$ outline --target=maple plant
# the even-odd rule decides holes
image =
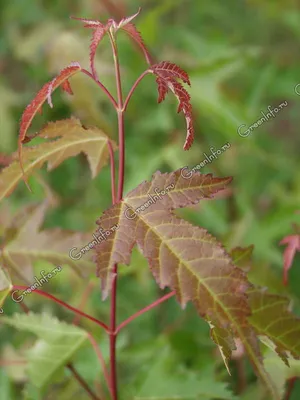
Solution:
[[[75,231],[68,238],[69,249],[78,240],[88,244],[78,252],[52,254],[45,244],[51,235],[52,242],[62,249],[67,244],[58,231],[53,230],[42,241],[40,228],[48,203],[26,210],[32,217],[23,227],[13,242],[4,245],[1,251],[1,260],[4,267],[1,271],[1,303],[12,293],[29,288],[11,281],[9,274],[17,269],[19,247],[29,240],[35,242],[36,249],[28,256],[29,270],[33,261],[43,259],[58,265],[70,265],[80,274],[84,271],[91,275],[90,263],[80,257],[90,249],[95,251],[96,272],[101,282],[102,299],[110,298],[110,322],[106,323],[70,305],[41,289],[32,289],[36,295],[44,296],[76,314],[73,324],[67,324],[44,314],[31,313],[22,303],[25,314],[1,315],[1,322],[35,334],[39,340],[28,356],[30,384],[25,391],[26,398],[34,398],[35,387],[42,388],[51,383],[54,375],[62,367],[67,367],[92,399],[101,399],[108,395],[114,400],[124,398],[122,382],[117,381],[116,337],[131,321],[172,297],[184,308],[188,302],[192,302],[201,318],[209,324],[211,337],[219,349],[226,368],[230,374],[229,362],[237,348],[248,357],[261,383],[259,398],[281,400],[286,388],[277,384],[265,368],[260,343],[261,338],[287,366],[300,356],[300,321],[289,309],[289,300],[253,284],[247,276],[254,247],[227,249],[203,228],[189,223],[175,214],[177,209],[194,205],[205,199],[211,199],[230,184],[232,177],[214,177],[210,174],[193,173],[188,179],[178,170],[168,173],[154,172],[151,180],[143,182],[127,194],[123,194],[125,162],[125,138],[124,117],[129,102],[137,87],[148,73],[155,76],[159,94],[158,102],[162,102],[170,91],[178,98],[178,112],[182,112],[185,118],[187,131],[183,149],[188,151],[194,140],[193,117],[189,94],[183,84],[190,85],[189,75],[178,66],[168,61],[154,63],[138,31],[132,21],[139,13],[117,22],[110,18],[105,25],[101,21],[71,17],[93,31],[90,49],[90,72],[75,62],[63,69],[59,75],[44,86],[25,110],[21,118],[18,150],[0,176],[0,198],[10,195],[22,179],[31,191],[27,177],[46,163],[51,171],[65,160],[82,152],[86,154],[94,178],[110,158],[112,204],[97,220],[98,229],[94,234],[82,235]],[[36,113],[41,112],[45,101],[53,108],[51,94],[58,86],[72,96],[71,77],[79,72],[87,75],[106,95],[116,112],[118,120],[118,145],[97,127],[85,127],[76,117],[49,123],[36,134],[29,135],[28,130]],[[147,261],[159,289],[170,288],[168,293],[117,325],[117,285],[119,274],[118,264],[130,265],[132,249],[136,245]],[[148,65],[125,97],[122,88],[117,37],[120,30],[126,32],[140,48]],[[72,356],[84,343],[90,341],[102,366],[107,387],[103,395],[97,394],[87,385],[71,363]],[[116,99],[99,78],[95,66],[95,56],[98,45],[106,36],[110,41],[114,62],[117,93]],[[78,326],[78,317],[88,319],[104,329],[109,338],[109,369],[106,365],[93,336]],[[291,266],[291,254],[299,249],[299,236],[281,241],[291,247],[285,270]],[[35,146],[23,146],[37,137],[47,140]],[[200,384],[198,392],[187,396],[192,399],[201,394]],[[31,282],[23,276],[17,276],[31,286]],[[118,151],[118,169],[115,163],[115,151]],[[48,367],[46,372],[43,364],[46,359]],[[31,228],[31,238],[26,232]],[[43,376],[38,372],[43,369]]]

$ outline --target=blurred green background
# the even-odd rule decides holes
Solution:
[[[190,74],[192,101],[196,133],[194,146],[187,153],[182,149],[185,138],[184,116],[176,114],[177,100],[170,95],[163,104],[157,105],[157,91],[154,76],[146,76],[132,97],[126,116],[126,160],[125,193],[144,180],[149,180],[156,170],[168,172],[187,165],[192,167],[203,161],[211,146],[220,149],[228,142],[232,146],[200,171],[234,178],[230,188],[213,201],[202,201],[201,205],[180,211],[180,215],[197,225],[204,227],[229,248],[254,244],[254,262],[251,281],[270,288],[273,293],[288,293],[292,297],[295,313],[300,311],[300,256],[295,257],[288,290],[281,285],[283,247],[277,245],[283,237],[293,232],[293,224],[300,223],[300,173],[300,146],[299,123],[300,86],[297,94],[294,89],[300,82],[300,2],[295,0],[196,0],[50,0],[1,0],[0,21],[0,153],[10,154],[17,149],[18,125],[23,110],[42,86],[72,61],[79,61],[83,67],[89,68],[89,47],[91,30],[83,29],[80,22],[68,19],[70,15],[106,21],[110,16],[117,20],[135,13],[140,5],[143,10],[135,22],[156,61],[167,60],[178,64]],[[232,362],[232,378],[228,376],[216,349],[210,338],[207,324],[199,318],[191,305],[183,312],[172,298],[160,307],[134,321],[120,334],[118,362],[121,399],[150,396],[167,382],[169,387],[180,381],[174,378],[172,367],[183,374],[180,391],[186,385],[191,393],[197,393],[199,386],[212,382],[199,398],[218,398],[210,394],[210,387],[220,385],[220,399],[233,399],[238,390],[238,363]],[[45,168],[30,179],[32,195],[21,182],[16,191],[0,205],[13,214],[28,204],[42,201],[48,193],[48,185],[59,200],[58,205],[47,213],[43,229],[58,227],[67,230],[94,232],[95,221],[110,204],[110,171],[108,166],[92,181],[86,158],[82,155],[68,160],[49,174]],[[102,92],[85,76],[80,74],[71,79],[74,97],[57,90],[53,95],[53,110],[45,104],[42,116],[35,116],[30,132],[38,131],[47,121],[77,116],[86,125],[96,125],[117,141],[116,115]],[[144,259],[134,250],[131,266],[121,268],[118,301],[118,321],[123,320],[162,294],[156,286]],[[118,37],[124,93],[128,92],[135,80],[146,67],[142,55],[125,34],[120,33]],[[74,279],[71,272],[51,282],[49,291],[77,306],[87,283]],[[21,364],[19,374],[13,372],[0,363],[0,383],[1,399],[19,399],[26,378]],[[113,62],[107,37],[98,48],[96,65],[99,77],[115,95]],[[102,373],[92,349],[88,347],[75,357],[74,364],[92,386]],[[88,398],[66,371],[60,387],[54,385],[42,396],[46,399]],[[16,350],[32,342],[22,333],[1,325],[2,356],[12,345]],[[108,320],[108,300],[102,304],[96,278],[91,278],[94,284],[85,311]],[[73,316],[33,294],[26,304],[35,311],[50,311],[70,323]],[[248,137],[240,137],[237,129],[244,124],[249,127],[269,111],[286,101],[287,105],[268,121],[252,131]],[[255,377],[247,361],[244,366],[248,384],[243,393],[237,397],[245,400],[254,398],[256,388]],[[88,322],[82,320],[80,325],[94,333],[107,358],[107,342],[103,333]],[[296,384],[291,400],[300,399],[300,384]],[[6,308],[11,313],[20,309],[7,301]],[[228,382],[227,390],[222,382]]]

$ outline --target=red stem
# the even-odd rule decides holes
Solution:
[[[112,286],[111,298],[110,317],[110,331],[109,335],[110,345],[110,379],[111,384],[112,396],[113,400],[118,400],[117,387],[117,382],[116,359],[116,339],[117,337],[115,333],[116,325],[116,311],[117,289],[117,264],[115,264],[113,271],[114,276]]]
[[[135,90],[138,85],[141,81],[150,71],[149,70],[145,70],[141,75],[136,81],[132,87],[130,91],[127,96],[126,100],[125,100],[123,108],[123,112],[127,111],[126,110],[131,97]]]
[[[295,383],[297,379],[297,377],[294,377],[288,380],[288,386],[287,391],[285,396],[285,400],[289,400],[291,396]]]
[[[118,188],[117,201],[121,200],[123,196],[124,177],[125,157],[124,123],[123,99],[122,92],[121,78],[117,47],[115,39],[109,31],[109,36],[112,47],[115,69],[118,103],[116,110],[118,114],[118,125],[119,147],[119,160],[118,183]],[[115,333],[116,327],[116,316],[117,294],[117,278],[118,268],[116,263],[113,268],[113,278],[111,295],[110,318],[110,331],[109,335],[110,343],[110,371],[112,395],[113,400],[118,400],[117,383],[116,356],[116,339],[117,337]]]
[[[120,324],[117,328],[115,332],[116,336],[119,333],[122,328],[123,328],[133,320],[155,307],[167,300],[175,295],[175,291],[172,291],[161,298],[155,301],[149,305],[139,311],[131,316]]]
[[[117,196],[118,201],[121,201],[123,196],[124,181],[125,171],[125,150],[124,119],[124,115],[122,111],[119,111],[118,114],[119,139],[119,166],[118,187],[118,198]]]
[[[110,330],[108,326],[104,323],[89,315],[75,308],[64,302],[52,295],[46,292],[36,289],[31,293],[36,293],[53,301],[68,309],[73,312],[82,316],[94,322],[100,326],[109,334]],[[14,285],[11,291],[18,290],[25,290],[29,288],[26,286]]]
[[[81,72],[82,72],[91,78],[104,92],[107,95],[114,107],[115,108],[119,107],[118,106],[117,103],[114,98],[105,86],[98,80],[88,71],[84,69],[82,69]]]
[[[87,392],[91,399],[96,400],[104,400],[102,399],[95,395],[86,382],[78,373],[77,371],[72,364],[67,364],[67,368],[71,371],[73,375],[78,382],[84,389]]]

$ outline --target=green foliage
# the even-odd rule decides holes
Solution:
[[[58,320],[58,319],[47,314],[38,315],[30,313],[28,314],[14,314],[13,317],[3,317],[2,321],[7,324],[21,330],[30,332],[34,334],[39,338],[31,349],[27,352],[28,368],[28,374],[31,384],[39,389],[43,388],[54,380],[57,376],[61,376],[63,371],[62,369],[74,356],[80,347],[87,343],[88,339],[87,332],[76,326],[67,324]]]
[[[272,400],[285,397],[286,380],[299,375],[299,353],[300,273],[298,253],[291,262],[285,258],[286,270],[290,268],[288,286],[282,284],[284,248],[277,245],[286,237],[299,235],[300,214],[295,213],[299,208],[300,190],[298,117],[299,97],[294,90],[299,81],[299,10],[292,1],[253,1],[246,4],[234,0],[209,2],[156,0],[145,1],[135,28],[126,29],[136,46],[122,32],[118,37],[123,93],[127,93],[145,65],[139,51],[156,63],[164,59],[180,65],[189,75],[195,137],[193,147],[187,153],[181,150],[185,127],[181,118],[174,115],[174,100],[171,96],[158,107],[156,103],[156,91],[153,77],[146,77],[132,96],[126,115],[125,195],[119,204],[111,207],[107,139],[116,137],[115,114],[98,86],[80,72],[71,78],[72,96],[68,84],[63,88],[70,94],[52,93],[54,109],[44,106],[42,116],[36,115],[31,127],[33,141],[23,147],[24,170],[34,193],[29,193],[22,182],[23,176],[15,153],[18,125],[23,110],[32,100],[34,93],[67,65],[77,59],[84,68],[89,64],[89,33],[95,33],[93,45],[97,47],[99,36],[91,29],[80,31],[68,15],[82,16],[103,22],[112,17],[119,21],[126,15],[134,14],[140,5],[138,1],[51,1],[45,9],[42,0],[31,0],[27,3],[4,0],[1,6],[0,27],[0,148],[2,169],[0,176],[0,304],[6,315],[1,314],[0,392],[3,400],[28,399],[87,399],[87,394],[64,366],[70,361],[101,400],[109,397],[103,373],[94,348],[86,346],[87,332],[91,332],[101,348],[105,362],[109,363],[109,343],[104,333],[91,321],[81,317],[80,327],[60,322],[50,315],[55,313],[61,322],[71,315],[37,295],[27,296],[22,305],[42,314],[7,316],[20,309],[9,297],[12,286],[18,283],[31,285],[39,270],[52,268],[53,263],[64,267],[62,273],[40,290],[52,292],[60,299],[99,319],[108,321],[110,312],[107,302],[100,302],[99,283],[95,276],[92,250],[76,262],[68,256],[72,247],[81,248],[93,240],[96,220],[127,204],[136,207],[146,201],[143,197],[133,205],[128,195],[143,181],[149,181],[155,171],[175,171],[187,165],[191,168],[197,165],[227,142],[231,146],[200,169],[200,173],[234,177],[233,182],[215,196],[214,202],[203,199],[195,204],[185,204],[185,208],[167,207],[168,217],[198,233],[208,230],[216,240],[214,249],[232,257],[234,264],[242,269],[243,281],[242,293],[248,292],[244,317],[252,331],[245,343],[251,343],[250,347],[240,348],[241,323],[229,324],[227,317],[237,311],[218,306],[227,303],[229,292],[220,300],[222,283],[228,288],[229,280],[208,264],[204,267],[216,280],[215,290],[196,299],[186,288],[184,297],[179,291],[172,273],[178,272],[178,262],[196,251],[187,246],[171,255],[173,262],[170,268],[157,268],[153,252],[160,245],[170,250],[170,242],[157,234],[159,224],[149,224],[152,247],[128,225],[123,225],[114,233],[132,242],[139,237],[138,248],[119,254],[117,317],[119,323],[164,294],[156,286],[170,286],[177,291],[177,298],[196,303],[196,310],[189,303],[183,312],[173,299],[142,315],[120,331],[117,344],[118,377],[121,399],[207,399]],[[113,64],[107,36],[92,57],[99,79],[115,94]],[[239,137],[238,128],[243,124],[249,126],[285,100],[288,104],[284,109],[252,131],[248,137]],[[267,379],[271,375],[273,395],[267,394],[264,385],[254,377],[258,367]],[[103,262],[102,274],[110,275],[114,263],[108,263],[105,253],[98,253],[98,264]],[[213,340],[220,346],[221,357],[209,335],[209,327],[199,316],[198,310],[211,324]],[[200,270],[195,281],[202,288],[207,279]],[[296,384],[290,400],[300,398],[300,385]],[[250,349],[255,349],[256,365],[248,363]],[[142,232],[146,217],[139,214],[137,227]],[[184,262],[184,270],[195,271],[196,267],[190,262]],[[218,310],[218,323],[206,316]],[[150,52],[140,43],[139,30]],[[34,345],[29,331],[39,337]],[[165,95],[166,88],[161,81],[160,94]],[[259,344],[256,335],[271,349]],[[223,358],[227,363],[231,377],[224,367]],[[48,162],[48,172],[40,167]],[[228,251],[219,250],[222,242]]]

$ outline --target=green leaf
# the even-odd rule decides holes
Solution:
[[[250,246],[246,248],[237,247],[231,250],[230,255],[231,256],[234,263],[236,265],[243,269],[244,271],[248,271],[250,268],[251,259],[254,247],[252,244],[251,246]]]
[[[175,399],[182,400],[211,400],[215,399],[236,400],[236,398],[228,388],[226,383],[218,381],[214,378],[214,374],[212,370],[203,371],[199,371],[199,377],[192,373],[188,372],[180,373],[173,370],[172,365],[177,365],[171,357],[170,350],[166,348],[161,352],[157,361],[152,364],[148,374],[138,394],[132,398],[135,400],[171,400]]]
[[[255,329],[258,335],[267,336],[275,344],[277,353],[288,366],[290,364],[286,356],[290,354],[295,358],[300,358],[300,318],[296,317],[288,310],[290,300],[285,297],[271,294],[262,289],[253,289],[248,292],[252,313],[249,319],[250,322]]]
[[[251,314],[248,319],[258,335],[269,338],[275,346],[275,351],[288,367],[289,363],[288,357],[289,355],[295,358],[300,358],[300,319],[291,313],[289,309],[290,300],[286,297],[280,295],[268,293],[266,288],[253,287],[247,291],[251,310]],[[233,249],[231,253],[235,264],[243,268],[246,264],[249,268],[253,247]]]
[[[275,378],[274,381],[282,397],[285,392],[285,385],[287,380],[296,377],[300,377],[300,360],[290,360],[290,366],[285,365],[275,354],[273,351],[269,350],[265,355],[264,365],[266,369],[271,376]]]
[[[35,387],[42,388],[52,381],[53,377],[67,364],[81,347],[88,342],[88,335],[84,330],[76,326],[59,321],[58,319],[47,314],[35,314],[31,312],[27,314],[14,314],[13,317],[2,317],[1,321],[20,330],[31,332],[40,338],[35,344],[33,348],[28,351],[28,372],[30,380]]]
[[[47,202],[45,202],[36,207],[32,207],[27,209],[25,220],[21,222],[21,226],[17,230],[14,236],[0,252],[0,256],[5,264],[10,268],[11,274],[30,285],[34,283],[34,272],[32,267],[32,263],[37,260],[44,260],[56,265],[67,265],[71,267],[78,276],[86,277],[95,265],[87,259],[92,257],[91,250],[84,259],[72,260],[69,255],[71,248],[78,247],[77,251],[74,250],[74,255],[79,253],[81,247],[83,247],[93,240],[92,233],[67,232],[57,228],[49,230],[40,230],[43,223],[46,211],[49,206]]]
[[[1,307],[3,304],[6,298],[9,294],[13,286],[8,278],[7,274],[4,271],[0,266],[0,314],[4,313],[3,312],[3,310]]]
[[[45,162],[48,162],[48,170],[54,169],[69,157],[73,157],[82,152],[86,154],[90,167],[93,179],[107,162],[109,155],[107,143],[109,139],[102,131],[95,127],[86,128],[82,126],[78,119],[72,118],[70,119],[48,123],[38,134],[39,137],[46,139],[52,139],[48,142],[42,143],[34,147],[23,147],[23,165],[25,173],[28,177],[35,170],[41,168]],[[22,179],[23,175],[18,161],[14,161],[6,168],[1,171],[0,178],[0,200],[6,196],[10,195],[17,185]],[[116,149],[116,145],[112,142],[113,148]],[[16,153],[13,158],[17,159]]]

